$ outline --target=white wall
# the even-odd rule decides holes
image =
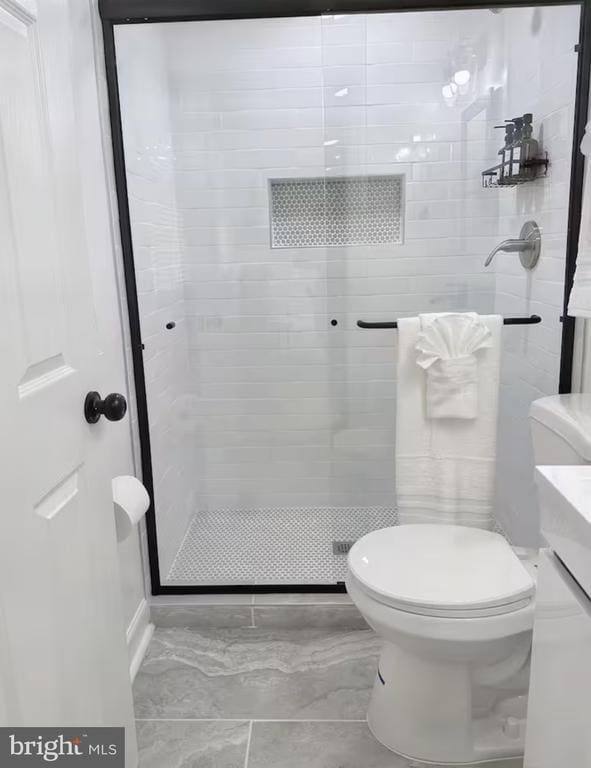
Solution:
[[[461,106],[450,109],[441,103],[441,85],[447,74],[449,51],[461,38],[453,14],[405,14],[203,24],[165,29],[170,56],[178,197],[183,228],[188,330],[195,398],[195,430],[201,435],[199,510],[322,505],[343,507],[392,506],[395,496],[393,469],[395,397],[395,333],[359,331],[356,319],[387,319],[431,309],[488,309],[493,277],[483,273],[477,252],[466,252],[462,222],[468,169],[461,161]],[[405,243],[401,245],[276,250],[269,247],[268,181],[280,177],[366,174],[405,174]],[[467,31],[483,14],[466,14]]]
[[[183,423],[187,397],[190,391],[185,312],[182,248],[177,199],[177,179],[173,173],[172,132],[169,113],[170,98],[167,61],[169,52],[163,44],[158,25],[116,28],[116,40],[122,37],[126,42],[118,63],[130,211],[133,228],[133,243],[140,314],[150,427],[155,503],[158,513],[160,566],[164,575],[168,570],[195,505],[195,434],[186,430]],[[166,323],[176,322],[176,328],[167,330]]]
[[[497,498],[497,514],[515,543],[532,546],[537,545],[539,524],[533,476],[534,463],[528,423],[529,406],[533,399],[557,392],[560,362],[561,328],[560,317],[562,313],[577,56],[574,49],[579,33],[579,9],[574,7],[508,9],[503,12],[505,41],[498,52],[508,67],[502,110],[505,118],[531,111],[534,115],[535,135],[548,153],[551,163],[547,178],[521,187],[496,191],[499,220],[499,239],[518,236],[522,223],[533,218],[542,229],[542,249],[539,264],[532,273],[524,271],[516,254],[499,254],[496,258],[495,309],[503,315],[539,314],[544,319],[540,326],[508,329],[505,334],[500,405]]]
[[[580,371],[580,377],[578,381],[578,388],[583,392],[591,392],[591,322],[580,320],[580,324],[585,324],[582,342],[582,349]]]

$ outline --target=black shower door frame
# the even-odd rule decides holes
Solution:
[[[151,499],[146,519],[150,577],[153,595],[225,593],[345,592],[343,582],[329,584],[229,585],[162,585],[160,576],[149,425],[140,321],[129,208],[114,32],[115,25],[194,21],[315,16],[330,14],[398,12],[579,5],[581,10],[576,84],[563,303],[560,370],[558,392],[571,393],[575,339],[575,318],[568,315],[567,307],[574,276],[580,224],[585,160],[579,148],[588,118],[591,66],[591,1],[545,0],[432,0],[336,0],[331,6],[324,0],[98,0],[102,24],[115,180],[128,312],[141,454],[142,478]]]

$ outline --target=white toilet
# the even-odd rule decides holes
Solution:
[[[361,538],[350,550],[347,590],[363,616],[384,641],[368,712],[368,725],[381,744],[406,757],[423,762],[466,764],[522,756],[523,752],[535,590],[535,564],[525,553],[511,547],[500,534],[464,526],[423,524],[398,526],[375,531]],[[585,463],[578,447],[580,395],[546,397],[533,403],[530,414],[536,464],[564,464]]]

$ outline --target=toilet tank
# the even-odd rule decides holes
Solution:
[[[539,399],[533,402],[530,409],[530,423],[534,455],[536,465],[574,465],[591,463],[591,394],[569,394],[567,395],[555,395]]]

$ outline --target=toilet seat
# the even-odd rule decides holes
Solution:
[[[503,537],[493,532],[463,526],[423,524],[419,525],[402,525],[374,531],[360,539],[351,549],[349,555],[349,574],[364,592],[379,603],[404,612],[446,618],[472,618],[503,615],[529,606],[535,592],[535,583],[531,576]]]

